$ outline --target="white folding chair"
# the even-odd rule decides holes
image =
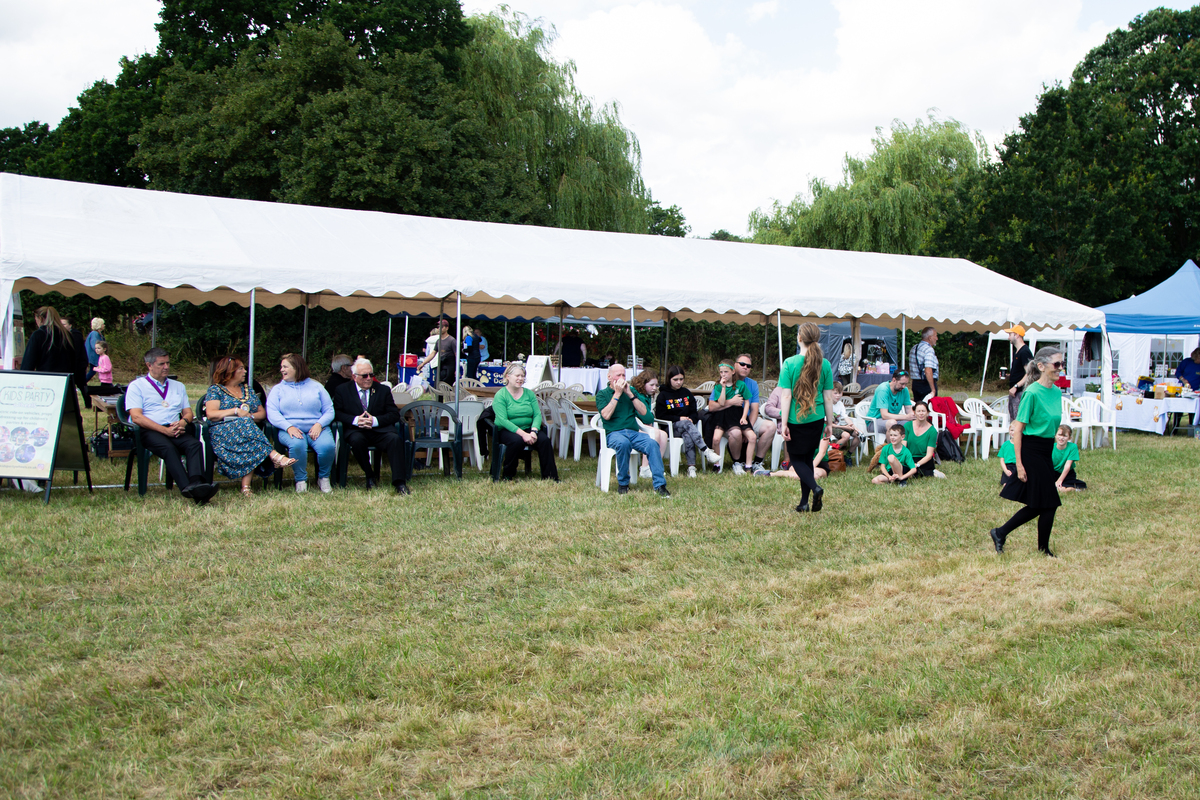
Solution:
[[[672,477],[677,476],[681,458],[683,439],[675,436],[673,422],[656,418],[652,426],[638,421],[639,426],[650,433],[658,429],[665,429],[668,436],[668,449],[670,473]]]
[[[1071,430],[1071,439],[1082,444],[1082,437],[1084,429],[1088,426],[1084,423],[1080,409],[1075,406],[1072,399],[1065,394],[1061,399],[1061,423],[1067,425]],[[1079,414],[1079,419],[1072,418],[1073,411]]]
[[[597,413],[591,420],[592,430],[598,433],[600,442],[600,450],[597,465],[596,484],[605,494],[609,491],[616,450],[608,447],[603,417]],[[630,484],[637,483],[640,465],[641,453],[635,450],[630,450]]]
[[[997,449],[1007,436],[1007,425],[1003,423],[1007,415],[1001,417],[988,405],[980,398],[968,398],[963,401],[963,408],[970,419],[973,428],[977,429],[977,458],[980,439],[983,445],[982,460],[987,460],[994,439]]]
[[[1100,432],[1109,435],[1114,450],[1116,449],[1115,436],[1115,410],[1107,408],[1097,399],[1085,396],[1076,400],[1075,404],[1081,413],[1080,423],[1088,439],[1088,447],[1094,447],[1093,430],[1099,428]]]

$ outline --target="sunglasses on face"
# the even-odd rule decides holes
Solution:
[[[1050,366],[1056,369],[1060,369],[1063,367],[1065,362],[1061,360],[1049,362],[1049,366]]]
[[[372,378],[375,374],[372,372],[368,372],[366,373],[354,373],[355,377],[366,378]]]
[[[738,361],[737,365],[742,367],[749,368],[752,366],[750,363],[742,362]]]

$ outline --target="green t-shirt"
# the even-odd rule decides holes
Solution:
[[[882,448],[880,452],[880,464],[884,466],[889,473],[893,473],[891,467],[888,461],[889,456],[894,455],[901,464],[903,468],[902,473],[910,471],[915,468],[915,463],[912,456],[907,448],[902,445],[897,448],[889,443]]]
[[[892,392],[890,381],[886,381],[878,386],[873,395],[871,403],[867,413],[868,417],[877,419],[881,418],[881,411],[887,411],[893,414],[902,414],[905,406],[912,406],[913,402],[907,386],[903,387],[899,392]]]
[[[1056,473],[1061,473],[1067,461],[1073,462],[1073,468],[1078,466],[1080,455],[1077,445],[1073,442],[1068,442],[1065,448],[1059,449],[1056,443],[1052,450],[1052,463]]]
[[[730,398],[739,395],[744,398],[743,408],[751,402],[752,396],[746,383],[738,379],[732,387],[728,387],[718,383],[714,386],[713,391],[710,397],[710,402],[717,402],[723,399]]]
[[[1062,398],[1061,390],[1055,386],[1046,387],[1038,381],[1025,388],[1022,394],[1016,420],[1025,424],[1024,435],[1053,438],[1061,422]]]
[[[996,456],[1004,463],[1009,464],[1015,464],[1015,449],[1011,440],[1006,440],[1001,446]]]
[[[640,430],[637,423],[639,418],[630,397],[622,395],[618,400],[617,405],[610,419],[604,420],[604,427],[606,432],[625,430]],[[641,400],[646,409],[646,414],[640,417],[641,421],[647,424],[653,424],[654,419],[652,403],[634,388],[629,386],[633,396]],[[606,386],[596,394],[596,406],[598,411],[602,411],[612,399],[614,392],[611,387]]]
[[[802,418],[798,418],[798,406],[794,391],[788,413],[789,424],[802,424],[825,419],[824,390],[832,391],[833,385],[832,369],[828,361],[823,359],[817,384],[813,410]],[[796,355],[789,358],[784,362],[778,385],[789,388],[793,388],[803,368],[805,357],[801,355]]]
[[[515,399],[506,386],[496,392],[493,403],[496,427],[514,433],[519,429],[536,431],[541,427],[542,419],[536,396],[531,390],[525,388],[520,399]]]
[[[932,447],[936,451],[938,431],[933,425],[929,426],[924,434],[918,435],[914,432],[913,421],[904,423],[907,449],[914,461],[918,461],[926,457],[928,448]]]

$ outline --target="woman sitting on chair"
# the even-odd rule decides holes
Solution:
[[[296,459],[293,469],[296,493],[307,492],[307,452],[310,447],[317,454],[318,470],[318,487],[322,493],[330,493],[332,489],[330,478],[335,457],[335,445],[329,426],[335,418],[332,401],[324,386],[311,378],[306,362],[300,354],[288,353],[281,357],[280,372],[283,380],[272,389],[267,400],[268,420],[279,430],[279,442],[288,449],[290,456]]]
[[[492,454],[493,459],[499,457],[501,445],[505,446],[503,468],[503,479],[510,480],[515,477],[518,462],[526,444],[537,450],[542,480],[559,481],[552,445],[542,425],[543,421],[537,399],[533,392],[524,389],[526,374],[524,367],[519,363],[514,362],[508,366],[503,376],[504,386],[496,393],[492,408],[495,414],[496,446]]]
[[[657,372],[652,369],[645,369],[631,380],[631,386],[653,403],[659,392],[660,385]],[[658,442],[664,463],[667,458],[668,438],[666,430],[656,427],[645,432]],[[648,479],[653,477],[647,456],[643,454],[639,477]]]
[[[247,371],[241,360],[226,356],[216,362],[212,383],[204,399],[205,416],[208,420],[211,441],[219,472],[232,479],[240,479],[242,495],[249,496],[251,479],[255,472],[264,477],[273,473],[275,468],[291,466],[296,460],[276,452],[258,425],[266,418],[266,410],[255,393],[250,391],[245,381]]]

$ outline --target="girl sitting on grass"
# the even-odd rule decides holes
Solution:
[[[1087,484],[1078,478],[1074,466],[1079,461],[1080,455],[1077,445],[1071,441],[1072,430],[1067,424],[1061,424],[1058,429],[1055,438],[1055,446],[1051,453],[1054,470],[1059,474],[1055,484],[1060,492],[1068,491],[1083,490],[1087,488]]]
[[[946,478],[945,474],[935,468],[936,447],[938,432],[929,419],[929,407],[925,401],[921,400],[913,404],[914,420],[904,423],[905,439],[906,447],[914,461],[917,477],[929,477]]]
[[[903,441],[905,430],[903,426],[898,424],[890,426],[887,433],[888,443],[879,451],[879,460],[880,474],[873,478],[872,482],[876,484],[885,484],[894,483],[899,486],[907,486],[907,480],[916,473],[915,463]]]

